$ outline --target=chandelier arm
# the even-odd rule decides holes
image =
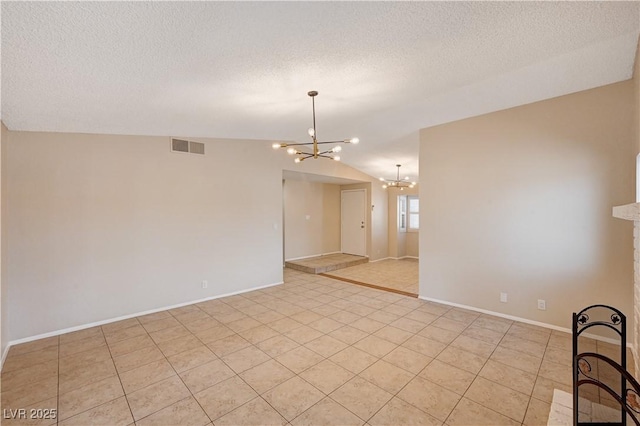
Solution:
[[[313,142],[308,142],[310,143],[294,143],[286,144],[283,146],[280,147],[282,148],[286,148],[292,146],[298,146],[309,145],[313,145]]]
[[[317,142],[317,144],[331,144],[346,143],[348,143],[343,140],[338,140],[340,141],[327,141]]]

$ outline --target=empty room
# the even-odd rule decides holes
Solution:
[[[0,267],[1,423],[8,425],[509,425],[632,424],[640,418],[640,386],[637,381],[640,327],[640,2],[2,2],[1,9]]]

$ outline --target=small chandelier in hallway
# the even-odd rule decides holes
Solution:
[[[397,163],[397,174],[396,179],[386,179],[382,177],[378,179],[383,182],[382,188],[387,188],[391,187],[395,188],[399,188],[401,191],[405,188],[414,188],[417,182],[409,182],[409,177],[405,177],[402,181],[400,178],[400,173],[399,173],[401,165]]]
[[[324,144],[338,144],[342,143],[349,144],[355,144],[359,143],[359,139],[355,138],[333,141],[323,141],[319,142],[317,138],[315,112],[315,97],[319,93],[316,91],[311,91],[307,93],[312,99],[313,127],[308,129],[308,135],[312,138],[312,142],[306,143],[275,143],[271,146],[275,149],[286,148],[289,155],[296,155],[294,162],[299,163],[309,158],[327,158],[336,161],[340,161],[340,156],[335,154],[339,153],[343,148],[340,146],[336,146],[330,149],[322,151],[318,146]],[[307,146],[312,145],[312,152],[303,151],[297,148],[298,147]]]

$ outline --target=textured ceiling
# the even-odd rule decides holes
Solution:
[[[393,176],[397,162],[403,164],[403,174],[417,175],[418,129],[615,82],[630,78],[640,25],[640,2],[179,2],[2,2],[2,119],[9,129],[72,132],[246,138],[306,141],[312,115],[308,90],[319,90],[316,100],[318,138],[328,140],[359,136],[362,144],[344,147],[342,161],[374,176]]]

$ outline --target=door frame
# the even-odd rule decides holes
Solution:
[[[356,189],[341,190],[341,200],[340,209],[341,207],[340,226],[341,235],[340,239],[341,247],[341,252],[344,253],[344,247],[343,240],[344,242],[343,221],[343,215],[344,213],[343,208],[342,197],[344,193],[351,192],[362,192],[364,196],[363,201],[364,234],[363,232],[364,253],[361,255],[368,258],[367,249],[367,240],[368,226],[369,226],[367,218],[367,188],[360,188]]]

